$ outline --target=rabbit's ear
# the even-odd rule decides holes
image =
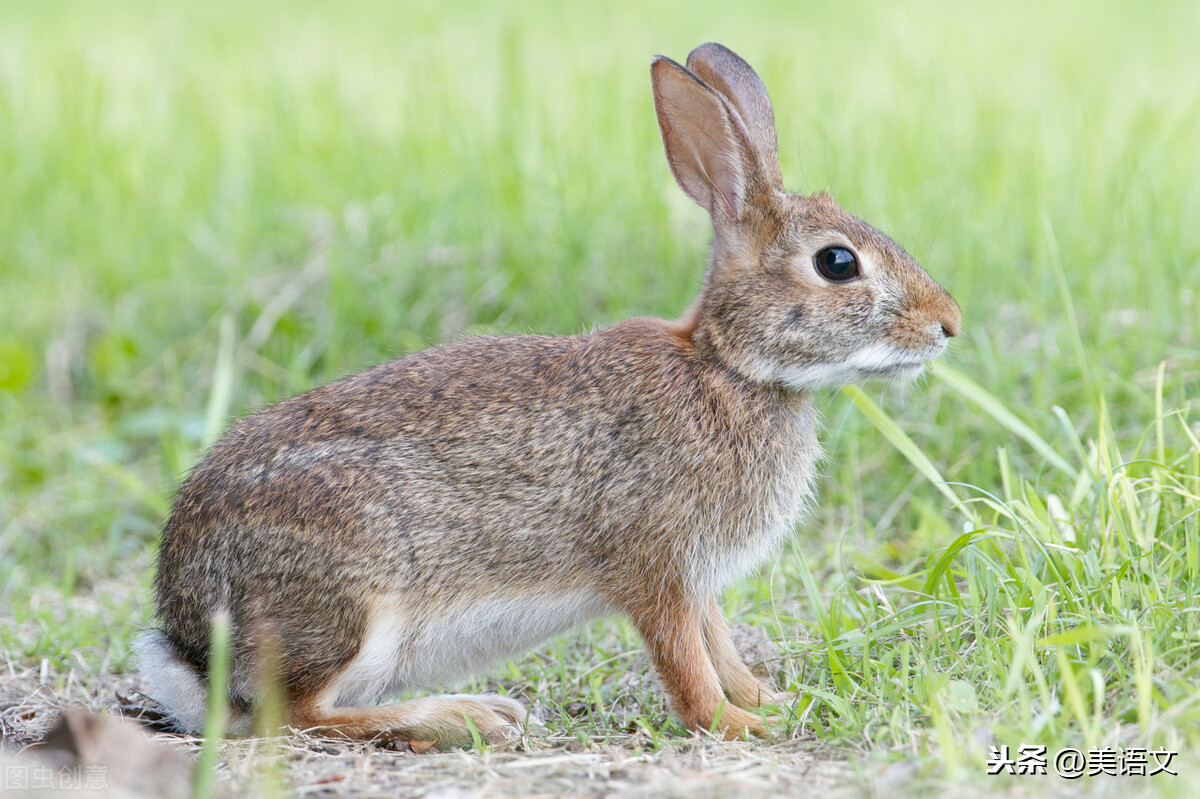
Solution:
[[[736,110],[745,124],[759,156],[764,175],[775,188],[782,189],[782,182],[778,158],[777,139],[773,109],[765,86],[751,66],[734,52],[717,43],[707,43],[696,48],[689,54],[686,65],[688,69],[725,97]]]
[[[681,188],[694,200],[708,211],[716,226],[741,219],[745,209],[748,189],[753,181],[760,162],[745,124],[729,102],[724,97],[682,66],[666,57],[658,56],[651,62],[652,84],[657,116],[670,169]]]

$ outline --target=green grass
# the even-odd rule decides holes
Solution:
[[[683,4],[258,3],[193,6],[125,1],[100,5],[62,2],[0,5],[0,594],[0,649],[8,658],[66,669],[128,668],[128,643],[149,617],[149,571],[157,531],[176,485],[233,417],[351,371],[468,332],[574,332],[635,314],[679,315],[699,286],[708,234],[705,217],[673,184],[662,156],[649,95],[648,58],[719,38],[760,68],[775,101],[785,182],[797,191],[824,189],[903,243],[962,304],[965,333],[925,384],[905,393],[873,385],[824,399],[829,455],[819,509],[778,564],[725,599],[732,616],[767,626],[789,655],[800,724],[839,746],[885,758],[919,758],[930,774],[978,776],[989,745],[1195,747],[1200,741],[1197,598],[1200,575],[1200,340],[1200,157],[1196,4],[1017,3],[987,9],[949,2]],[[490,675],[555,707],[581,697],[601,709],[624,700],[636,637],[611,621]],[[659,702],[637,723],[658,735],[679,733]],[[562,716],[565,729],[601,728]]]

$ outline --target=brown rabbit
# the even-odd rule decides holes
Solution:
[[[500,696],[440,696],[372,706],[386,694],[448,683],[598,616],[622,611],[634,622],[681,719],[693,730],[717,726],[730,737],[767,734],[761,718],[747,710],[775,700],[741,662],[715,596],[776,553],[810,500],[819,446],[812,392],[874,377],[913,377],[960,331],[959,307],[902,248],[822,194],[799,196],[782,189],[772,108],[761,80],[741,58],[716,43],[692,51],[685,68],[662,56],[651,62],[652,87],[666,155],[679,186],[711,216],[715,236],[703,288],[689,311],[677,322],[638,317],[586,335],[479,337],[413,354],[272,406],[236,424],[186,480],[164,531],[156,583],[162,626],[138,642],[144,673],[181,728],[201,729],[212,618],[225,610],[234,623],[229,700],[242,730],[271,670],[281,680],[292,725],[338,731],[349,737],[462,744],[471,740],[466,715],[488,742],[514,737],[527,716],[521,704]]]

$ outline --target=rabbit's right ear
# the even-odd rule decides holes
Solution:
[[[659,56],[653,60],[651,70],[654,101],[667,159],[676,181],[689,196],[708,211],[716,227],[741,219],[746,208],[747,194],[760,169],[760,159],[745,124],[728,100],[687,69],[667,57]]]
[[[752,140],[761,158],[761,165],[765,175],[775,188],[782,189],[782,180],[779,165],[777,139],[773,109],[765,86],[755,71],[745,60],[721,44],[710,42],[695,48],[687,57],[686,68],[728,99],[747,126]]]

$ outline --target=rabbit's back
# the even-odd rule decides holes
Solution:
[[[424,351],[333,383],[254,414],[231,430],[185,483],[164,535],[158,580],[159,600],[168,631],[185,652],[205,652],[211,613],[227,607],[238,625],[276,630],[289,661],[332,660],[363,636],[367,604],[383,596],[445,617],[448,606],[488,597],[588,596],[579,613],[630,603],[668,580],[697,594],[727,585],[758,564],[786,533],[805,496],[817,449],[811,406],[791,394],[750,384],[695,352],[694,345],[660,320],[634,319],[588,335],[477,338]],[[564,629],[581,620],[564,612]]]

